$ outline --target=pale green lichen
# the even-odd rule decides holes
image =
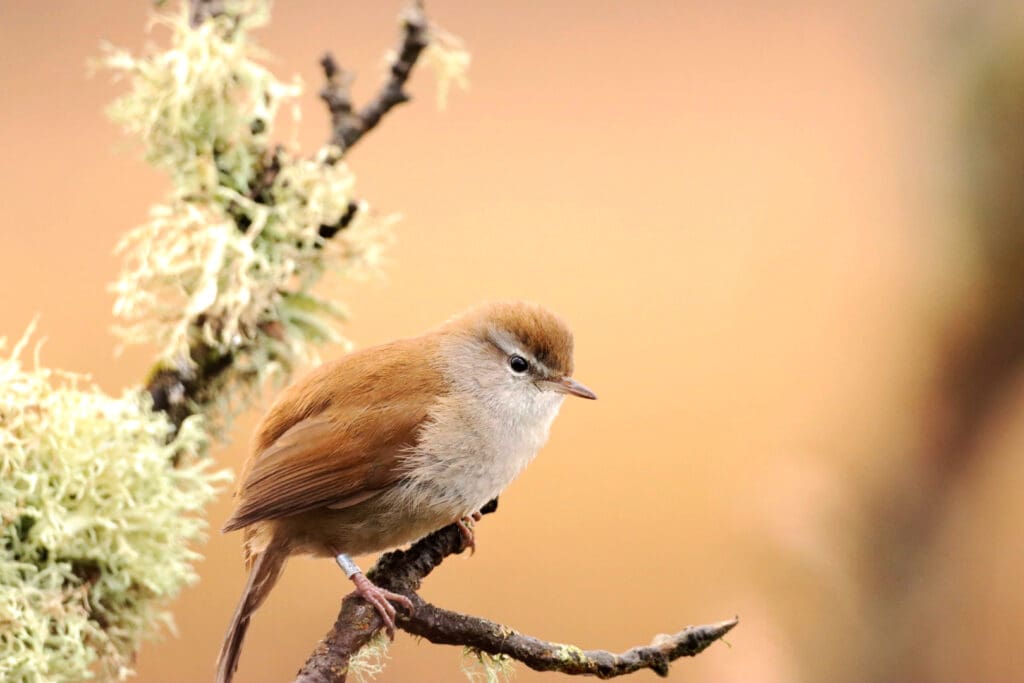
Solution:
[[[301,94],[298,80],[288,83],[278,80],[270,71],[252,59],[260,53],[251,39],[251,29],[264,25],[269,18],[269,3],[265,0],[228,0],[223,14],[196,27],[190,27],[188,3],[183,3],[175,14],[157,14],[152,24],[170,32],[170,47],[165,50],[149,49],[141,57],[106,44],[100,64],[129,80],[131,89],[108,108],[110,117],[144,142],[147,161],[169,172],[179,192],[210,196],[223,186],[246,192],[265,151],[279,106]]]
[[[512,659],[506,655],[495,655],[470,647],[464,647],[462,657],[462,671],[471,683],[507,683],[514,676],[515,670]]]
[[[131,78],[131,90],[112,105],[110,115],[143,141],[149,161],[169,170],[175,187],[169,199],[152,210],[148,221],[127,234],[117,248],[127,262],[119,280],[112,286],[117,298],[113,312],[124,322],[116,330],[125,343],[157,344],[162,365],[177,368],[196,362],[192,352],[200,343],[206,352],[232,358],[212,395],[226,397],[207,408],[208,415],[226,419],[268,376],[282,378],[297,364],[315,360],[312,344],[328,341],[343,342],[334,324],[344,317],[344,307],[311,292],[327,268],[355,277],[375,272],[395,218],[377,216],[362,202],[350,223],[327,240],[321,233],[323,226],[337,226],[354,201],[354,176],[335,148],[326,147],[310,160],[269,144],[278,108],[301,91],[297,82],[283,83],[255,61],[259,56],[248,31],[266,21],[268,3],[260,0],[227,3],[226,13],[195,28],[189,26],[187,8],[156,21],[170,30],[170,47],[163,51],[152,49],[140,57],[109,47],[101,64]]]
[[[129,232],[117,247],[128,263],[114,289],[117,295],[114,313],[129,323],[116,329],[127,343],[159,343],[161,359],[174,364],[188,357],[189,347],[198,337],[209,350],[234,356],[228,379],[263,378],[311,359],[313,343],[343,341],[330,322],[345,318],[344,307],[310,291],[328,266],[343,270],[351,277],[372,273],[388,240],[393,218],[377,219],[364,207],[346,229],[328,241],[318,235],[319,225],[336,223],[348,205],[346,168],[301,161],[285,166],[271,190],[279,201],[267,206],[239,195],[229,197],[250,224],[244,233],[217,202],[182,201],[153,208],[149,222]]]
[[[440,109],[446,108],[448,94],[453,83],[463,90],[468,89],[468,79],[467,75],[471,60],[471,55],[464,47],[460,39],[437,26],[432,24],[429,29],[429,42],[423,51],[421,58],[426,66],[433,71],[437,80],[437,104]]]
[[[199,417],[188,418],[174,437],[165,415],[152,411],[145,395],[133,390],[120,397],[108,396],[81,377],[39,367],[24,369],[19,358],[28,336],[0,361],[0,671],[5,682],[73,681],[97,676],[103,679],[124,679],[131,673],[133,657],[142,638],[154,635],[171,620],[163,604],[196,578],[192,565],[199,557],[188,545],[202,539],[206,525],[201,511],[228,476],[212,470],[212,461],[195,457],[206,443]]]
[[[348,673],[359,683],[366,683],[383,672],[388,655],[388,651],[391,640],[384,631],[378,631],[369,642],[365,645],[350,658],[348,664]]]
[[[576,646],[564,644],[557,644],[556,658],[563,662],[572,663],[586,663],[588,659],[582,649]]]
[[[518,632],[507,625],[500,624],[495,626],[495,634],[504,640],[516,635],[518,635]]]

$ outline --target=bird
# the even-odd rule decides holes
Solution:
[[[222,531],[243,530],[248,579],[223,641],[217,665],[217,683],[231,683],[249,622],[275,585],[289,556],[302,554],[334,558],[360,596],[376,608],[390,637],[394,638],[396,607],[413,610],[409,598],[380,588],[364,576],[353,557],[401,546],[453,523],[458,525],[469,547],[476,549],[471,520],[479,518],[479,510],[507,487],[545,445],[553,421],[567,395],[596,400],[596,394],[572,377],[574,342],[571,329],[562,318],[540,305],[515,300],[482,303],[422,334],[359,350],[322,364],[283,391],[259,422],[236,495],[237,505]]]

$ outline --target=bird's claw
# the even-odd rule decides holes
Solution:
[[[480,513],[475,513],[471,516],[464,517],[457,521],[456,524],[462,536],[463,542],[463,550],[469,549],[471,555],[475,554],[476,545],[475,540],[475,534],[473,530],[473,522],[480,519]]]
[[[367,601],[370,605],[374,607],[384,623],[387,635],[393,641],[395,637],[395,617],[398,613],[391,602],[396,603],[407,609],[410,613],[414,611],[414,606],[411,600],[404,595],[381,588],[373,583],[362,574],[358,573],[353,575],[351,579],[355,585],[355,594]]]

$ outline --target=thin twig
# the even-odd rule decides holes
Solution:
[[[224,0],[190,0],[190,23],[192,27],[198,27],[208,18],[218,17],[224,13]]]
[[[410,97],[404,87],[422,51],[429,43],[429,25],[421,3],[417,1],[410,4],[402,14],[403,36],[390,66],[388,77],[375,97],[357,113],[354,109],[350,93],[352,76],[340,67],[331,53],[326,53],[320,61],[327,81],[320,95],[328,107],[331,118],[331,143],[346,152],[367,132],[375,127],[386,113],[396,106],[408,101]]]
[[[515,632],[507,627],[487,620],[442,609],[416,599],[416,613],[399,624],[402,629],[436,644],[459,645],[496,656],[510,657],[537,671],[550,671],[573,675],[591,675],[604,679],[626,675],[642,669],[649,669],[662,676],[667,676],[671,661],[684,656],[695,656],[722,637],[738,624],[738,618],[702,626],[691,626],[676,634],[657,636],[650,645],[636,647],[618,654],[602,650],[582,650],[574,646],[549,642]]]

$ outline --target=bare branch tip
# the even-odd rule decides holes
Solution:
[[[738,615],[731,619],[725,620],[709,626],[708,628],[716,633],[716,637],[720,637],[726,634],[739,624],[740,620]]]
[[[324,72],[325,77],[329,80],[333,80],[335,76],[340,70],[340,68],[331,52],[329,51],[324,53],[319,62]]]
[[[412,0],[405,8],[402,13],[402,18],[403,24],[410,28],[419,29],[425,29],[428,24],[424,4],[421,0]]]

